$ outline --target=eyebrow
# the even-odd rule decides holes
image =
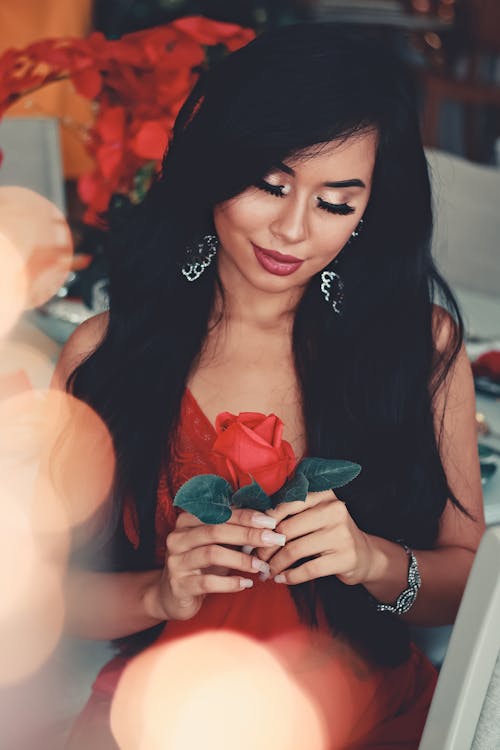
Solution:
[[[339,181],[327,182],[323,183],[323,186],[328,187],[336,188],[359,187],[365,188],[366,186],[362,180],[358,178],[354,178],[352,179]],[[280,161],[276,162],[276,167],[281,171],[292,176],[295,176],[295,171],[291,167]]]

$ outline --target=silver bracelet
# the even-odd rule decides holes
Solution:
[[[378,602],[376,606],[377,611],[382,612],[389,612],[400,615],[406,613],[413,605],[417,597],[418,591],[421,585],[421,578],[416,557],[412,550],[405,544],[398,540],[398,542],[403,547],[409,558],[409,565],[407,581],[408,585],[406,589],[402,591],[393,605]]]

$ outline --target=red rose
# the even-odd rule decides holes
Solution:
[[[292,446],[286,441],[282,440],[283,423],[275,414],[265,415],[260,413],[242,412],[237,416],[227,412],[217,415],[215,426],[217,436],[213,446],[214,453],[221,458],[221,475],[225,474],[235,489],[250,484],[253,478],[269,496],[275,493],[294,472],[296,460]]]

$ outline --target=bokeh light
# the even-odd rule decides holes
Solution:
[[[64,559],[60,552],[68,549],[60,533],[57,537],[58,545],[54,545],[54,536],[49,540],[38,535],[33,528],[30,515],[29,498],[0,489],[0,589],[2,593],[0,608],[0,686],[20,681],[37,670],[53,652],[61,636],[64,618],[63,585]]]
[[[3,231],[0,222],[0,338],[8,334],[17,321],[26,304],[28,293],[28,286],[25,265],[22,257],[13,242]]]
[[[307,693],[301,689],[270,649],[248,637],[229,631],[209,631],[204,633],[161,644],[140,654],[127,668],[119,683],[111,711],[111,726],[113,734],[121,750],[198,750],[256,750],[326,750],[326,733],[323,719]]]
[[[59,508],[63,509],[69,526],[74,527],[84,523],[99,512],[108,496],[114,476],[114,454],[111,436],[100,417],[85,403],[64,392],[55,390],[31,390],[14,396],[0,403],[0,463],[7,461],[10,465],[10,475],[15,477],[15,483],[25,487],[26,481],[39,483],[32,507],[33,520],[42,528],[51,529],[51,507],[56,506],[55,514],[59,517]]]
[[[0,343],[0,400],[31,388],[48,388],[53,372],[53,365],[48,358],[37,349],[26,344],[11,341],[7,339]]]
[[[70,230],[63,214],[53,203],[37,193],[26,188],[10,186],[0,188],[0,230],[3,236],[8,239],[22,261],[26,288],[23,297],[24,309],[40,306],[51,298],[61,286],[66,278],[70,269],[73,252],[73,244]],[[0,252],[2,267],[4,263],[3,252]]]
[[[64,616],[63,581],[67,568],[70,546],[84,543],[90,533],[88,527],[97,516],[101,520],[114,475],[114,456],[111,438],[102,421],[89,406],[64,392],[30,389],[0,401],[0,589],[3,593],[0,608],[0,685],[18,682],[37,670],[53,652],[61,638]]]

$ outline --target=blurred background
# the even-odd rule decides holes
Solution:
[[[333,21],[364,26],[397,48],[415,71],[422,133],[429,165],[435,208],[434,257],[459,300],[465,320],[467,349],[475,376],[478,437],[487,525],[500,524],[500,217],[500,0],[0,0],[0,401],[27,390],[46,388],[61,347],[78,323],[108,307],[105,211],[141,201],[157,167],[175,114],[199,71],[251,38],[240,27],[258,33],[286,23]],[[63,638],[48,661],[22,677],[0,679],[0,727],[11,736],[8,744],[0,734],[0,747],[10,750],[56,750],[61,748],[72,719],[85,702],[93,678],[110,653],[108,643],[77,643]],[[415,638],[439,668],[443,660],[451,628],[420,628]],[[195,16],[216,22],[209,28],[197,22],[171,33],[164,25]],[[16,292],[18,260],[13,248],[21,253],[30,288]],[[59,256],[64,262],[44,286],[33,282]],[[217,22],[235,24],[228,37]],[[175,52],[175,44],[188,45],[185,57]],[[8,535],[9,507],[0,529]],[[26,188],[34,193],[16,192],[11,186]],[[10,432],[5,432],[5,444],[10,445]],[[29,713],[30,723],[18,721]]]

